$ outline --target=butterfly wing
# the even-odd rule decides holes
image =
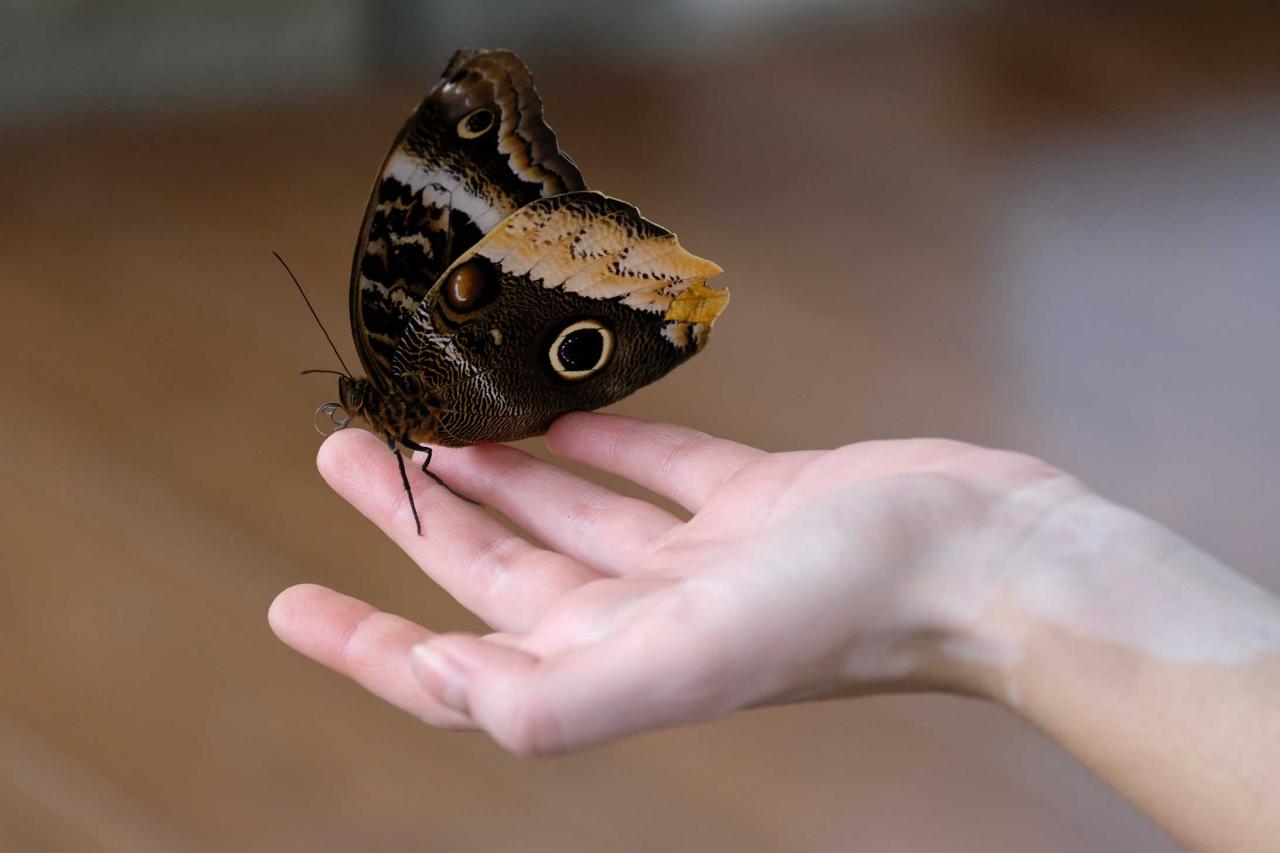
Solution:
[[[535,200],[511,215],[456,260],[422,301],[405,330],[393,366],[407,387],[414,387],[432,407],[434,432],[421,440],[450,444],[508,441],[542,433],[559,414],[607,405],[655,380],[699,351],[707,341],[711,326],[728,301],[728,292],[705,285],[721,268],[682,249],[673,233],[643,218],[633,206],[595,192],[576,192]]]
[[[554,134],[542,117],[542,105],[528,70],[514,54],[504,50],[461,50],[452,57],[441,78],[404,125],[378,173],[357,242],[350,289],[351,324],[359,356],[370,378],[384,389],[396,386],[392,363],[397,343],[419,304],[441,273],[460,255],[513,212],[534,199],[583,189],[584,183],[576,166],[558,147]]]

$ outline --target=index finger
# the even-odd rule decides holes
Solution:
[[[621,416],[579,412],[563,416],[553,424],[547,435],[547,444],[554,453],[622,476],[656,493],[671,499],[695,513],[716,490],[744,466],[767,455],[764,451],[684,427],[649,422]]]
[[[479,508],[465,502],[414,470],[408,473],[424,530],[421,536],[416,533],[403,487],[386,445],[364,430],[344,430],[329,437],[322,446],[317,461],[322,475],[334,489],[373,522],[454,598],[490,625],[501,630],[527,630],[538,623],[546,610],[565,594],[583,584],[604,576],[568,556],[538,547],[512,533]]]
[[[296,651],[357,682],[374,694],[434,726],[446,728],[473,728],[474,724],[465,716],[441,704],[411,678],[409,659],[411,648],[434,637],[430,631],[398,616],[381,612],[366,603],[326,588],[310,584],[301,584],[282,591],[272,603],[268,615],[270,627],[282,641]]]

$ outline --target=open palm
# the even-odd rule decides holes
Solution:
[[[945,671],[932,665],[938,639],[962,628],[974,584],[955,578],[957,565],[974,562],[1006,496],[1031,485],[1054,482],[1054,500],[1073,487],[1059,473],[1027,457],[937,440],[858,443],[836,450],[772,454],[686,429],[597,414],[573,414],[558,421],[547,436],[553,452],[622,476],[676,502],[692,514],[687,521],[648,501],[623,496],[511,447],[488,445],[437,453],[432,469],[455,489],[497,510],[547,547],[538,547],[421,475],[412,482],[423,519],[423,537],[416,536],[407,500],[382,442],[368,433],[347,430],[326,441],[319,465],[330,484],[401,546],[434,580],[496,631],[484,637],[441,635],[323,587],[304,585],[285,590],[272,606],[271,623],[283,641],[435,726],[484,729],[508,749],[523,754],[559,752],[643,729],[714,717],[752,704],[889,689],[948,686]]]

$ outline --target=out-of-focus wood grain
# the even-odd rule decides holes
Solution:
[[[672,850],[881,849],[1014,850],[1171,850],[1161,834],[1014,718],[975,703],[941,698],[884,699],[762,711],[553,761],[518,761],[477,736],[433,732],[280,647],[265,627],[265,608],[278,589],[303,580],[325,583],[441,630],[476,624],[326,489],[313,470],[312,409],[335,394],[329,379],[295,375],[332,359],[268,250],[283,251],[344,345],[347,268],[371,173],[418,88],[402,84],[352,96],[166,117],[98,118],[0,141],[0,272],[6,417],[0,419],[0,472],[8,498],[0,520],[0,674],[0,848],[17,850],[378,849]],[[1276,552],[1274,529],[1239,528],[1213,506],[1242,488],[1257,512],[1276,514],[1277,455],[1255,458],[1280,432],[1280,414],[1195,419],[1207,433],[1167,442],[1126,468],[1128,435],[1094,436],[1098,413],[1142,406],[1145,398],[1122,374],[1097,376],[1084,407],[1063,413],[1043,404],[1070,375],[1010,385],[1010,371],[1045,328],[1009,329],[1001,213],[1018,207],[1020,141],[991,99],[1027,97],[992,84],[992,56],[968,30],[943,27],[746,46],[735,58],[632,77],[538,66],[550,119],[592,185],[633,202],[724,268],[735,298],[705,355],[617,407],[632,414],[680,421],[772,448],[829,445],[867,437],[938,433],[1068,457],[1136,502],[1242,558]],[[1265,382],[1280,355],[1280,336],[1241,342],[1231,328],[1192,328],[1219,341],[1225,371]],[[1161,460],[1180,458],[1210,443],[1227,474],[1157,491]],[[1153,376],[1189,401],[1225,376],[1180,372],[1175,358]],[[1179,346],[1180,337],[1136,334],[1117,360]],[[1131,299],[1162,299],[1157,276],[1132,282]],[[1249,295],[1216,280],[1229,314]],[[1274,586],[1280,582],[1260,561],[1241,566]],[[1051,107],[1036,136],[1054,133]],[[1145,122],[1140,110],[1107,122]]]

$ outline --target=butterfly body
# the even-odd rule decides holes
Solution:
[[[349,416],[362,418],[373,432],[394,438],[400,444],[446,444],[439,437],[430,400],[422,396],[382,390],[367,378],[350,379],[344,376],[339,378],[339,398],[341,406]]]
[[[391,444],[457,446],[514,440],[543,433],[560,414],[608,405],[669,371],[701,349],[729,293],[705,286],[720,267],[686,252],[669,231],[647,220],[627,203],[587,190],[578,168],[558,147],[526,67],[508,50],[456,52],[438,83],[409,118],[382,164],[365,214],[353,264],[350,298],[353,335],[368,378],[340,378],[339,403],[350,417],[360,417]]]

